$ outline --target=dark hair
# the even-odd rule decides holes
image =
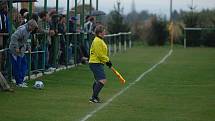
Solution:
[[[61,20],[67,16],[65,15],[60,15],[59,21],[60,20]]]
[[[52,16],[57,14],[56,10],[52,10],[49,12],[49,16],[52,17]]]
[[[39,17],[41,18],[45,17],[48,13],[47,11],[43,11],[39,13]]]
[[[97,36],[105,30],[105,27],[102,25],[97,25],[95,29],[95,33]]]
[[[8,4],[6,0],[2,0],[0,3],[0,11],[2,11],[6,6],[7,8]]]
[[[90,17],[90,15],[87,15],[85,18],[86,22]]]
[[[56,24],[57,25],[59,21],[60,17],[58,14],[53,14],[51,17],[51,22],[55,25]]]
[[[95,20],[94,17],[91,17],[90,20],[91,22]]]
[[[20,11],[21,16],[23,16],[25,12],[28,12],[28,9],[24,8],[23,7]]]
[[[38,15],[35,13],[33,13],[31,17],[31,19],[34,19],[37,23],[38,21]]]

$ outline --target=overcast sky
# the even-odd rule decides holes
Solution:
[[[160,14],[167,14],[168,17],[169,12],[170,0],[134,0],[136,9],[139,13],[142,10],[147,10],[150,12]],[[196,6],[196,9],[199,10],[206,8],[215,9],[215,0],[193,0],[194,2],[194,6]],[[114,5],[118,0],[103,0],[99,0],[99,10],[101,10],[107,13],[109,13],[114,7]],[[190,6],[192,2],[191,2],[192,0],[173,0],[173,8],[177,10],[181,10],[180,9],[184,10],[188,10],[188,6]],[[120,1],[121,1],[121,4],[124,9],[124,13],[126,14],[130,12],[132,7],[132,2],[133,0],[119,0]],[[66,9],[66,4],[67,0],[59,0],[59,6],[61,7],[65,7]],[[48,0],[48,6],[55,6],[56,0]],[[44,5],[44,0],[36,0],[39,1],[35,4],[38,6]],[[76,0],[70,0],[70,7],[72,6],[73,8],[74,4],[74,1]],[[96,4],[96,0],[92,0],[93,2],[93,6],[97,5]],[[82,4],[82,0],[78,0],[78,4]],[[84,0],[86,1],[84,2],[89,4],[90,0]]]

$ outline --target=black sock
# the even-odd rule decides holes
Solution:
[[[96,81],[94,81],[93,86],[92,90],[93,88],[93,92],[94,91],[96,83]]]
[[[92,99],[93,98],[98,98],[98,96],[101,90],[104,86],[104,84],[100,82],[97,82],[93,91]]]

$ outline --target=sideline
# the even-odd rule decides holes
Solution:
[[[138,82],[147,74],[156,68],[156,67],[164,62],[165,62],[166,59],[172,54],[173,50],[171,49],[159,62],[154,65],[149,69],[141,74],[136,80],[131,83],[126,87],[121,90],[121,91],[117,93],[112,97],[98,107],[94,109],[94,110],[90,112],[79,121],[85,121],[89,119],[91,117],[97,112],[102,109],[109,104],[116,98],[122,94],[126,91],[132,86],[136,84]]]

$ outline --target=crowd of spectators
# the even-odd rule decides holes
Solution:
[[[31,52],[38,51],[45,51],[45,71],[49,71],[56,68],[60,65],[65,65],[66,61],[71,64],[74,63],[74,59],[71,57],[74,57],[74,37],[69,37],[69,41],[65,35],[67,32],[71,33],[75,33],[79,32],[88,34],[84,35],[84,41],[78,41],[77,52],[78,56],[77,57],[77,62],[88,63],[90,45],[90,41],[94,33],[93,32],[96,26],[95,21],[95,17],[91,16],[86,16],[85,21],[84,27],[79,29],[75,28],[75,24],[78,19],[76,16],[70,16],[69,21],[69,31],[67,31],[67,16],[63,14],[58,14],[55,10],[47,11],[42,11],[38,13],[34,13],[30,16],[29,12],[27,8],[23,8],[19,11],[13,9],[13,20],[9,20],[8,7],[8,3],[1,1],[0,4],[0,49],[8,48],[10,43],[11,38],[9,38],[8,33],[12,33],[16,32],[17,28],[27,23],[31,20],[33,20],[37,23],[38,27],[33,30],[29,38],[29,42],[31,46]],[[5,53],[0,53],[0,70],[3,74],[6,69],[7,64],[6,63],[6,57]],[[39,55],[39,59],[37,63],[35,59],[36,58],[34,54],[32,54],[32,61],[31,65],[32,69],[41,68],[35,66],[35,63],[40,66],[42,65],[41,62],[42,55]],[[54,46],[57,42],[56,38],[60,37],[58,46]],[[54,55],[57,56],[57,64],[53,61],[55,61]],[[12,21],[12,24],[9,22]]]

